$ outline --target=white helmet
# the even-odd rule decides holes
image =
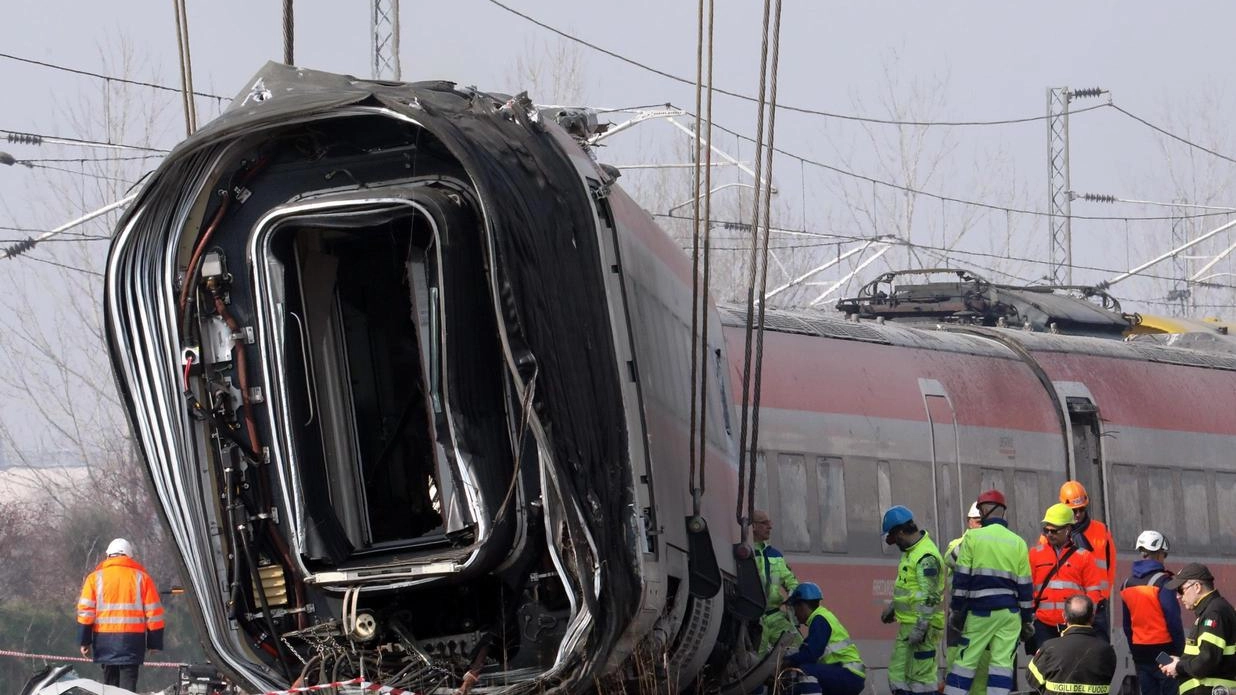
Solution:
[[[981,518],[982,514],[978,508],[977,503],[973,503],[970,508],[966,517],[972,519],[977,519]]]
[[[1144,530],[1138,537],[1136,543],[1135,550],[1142,551],[1153,552],[1160,551],[1167,552],[1169,548],[1167,540],[1160,532],[1153,530]]]
[[[110,556],[115,555],[123,555],[133,558],[133,548],[128,540],[121,538],[116,538],[109,543],[106,550],[106,555]]]

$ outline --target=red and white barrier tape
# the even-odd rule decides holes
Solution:
[[[4,656],[35,659],[39,659],[55,661],[65,661],[87,663],[94,662],[91,658],[76,656],[64,656],[44,654],[29,653],[0,649],[0,656]],[[152,662],[146,661],[143,666],[162,668],[178,668],[186,664],[175,662]]]
[[[261,695],[292,695],[336,688],[343,686],[356,686],[363,692],[378,695],[416,695],[414,691],[407,690],[390,686],[386,686],[366,681],[362,678],[358,677],[350,680],[289,689],[285,690],[262,693]]]

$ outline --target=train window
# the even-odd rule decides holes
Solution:
[[[1109,518],[1103,521],[1108,523],[1114,536],[1120,539],[1133,539],[1144,529],[1141,516],[1143,507],[1139,492],[1139,471],[1137,467],[1129,465],[1111,465],[1108,483],[1110,500],[1114,503],[1109,505]]]
[[[1183,529],[1179,521],[1181,505],[1178,492],[1176,471],[1166,468],[1150,468],[1148,472],[1148,481],[1154,503],[1147,506],[1145,520],[1147,527],[1158,530],[1171,538],[1181,538],[1180,533]]]
[[[841,458],[819,457],[816,473],[817,493],[813,497],[819,501],[819,529],[820,549],[826,552],[845,552],[848,535],[846,512],[845,487],[843,464]]]
[[[810,489],[808,485],[806,464],[804,456],[799,454],[778,454],[776,475],[778,497],[775,514],[777,518],[775,522],[777,544],[782,550],[799,551],[809,551],[811,547],[811,536],[808,520],[814,515],[809,515],[808,504]]]
[[[1182,494],[1191,503],[1183,505],[1184,527],[1184,540],[1191,546],[1208,546],[1211,542],[1211,536],[1209,512],[1211,505],[1207,503],[1209,486],[1206,473],[1199,470],[1186,470],[1181,472]]]
[[[1017,532],[1027,538],[1034,538],[1038,530],[1044,506],[1040,503],[1039,490],[1039,475],[1035,471],[1013,471],[1014,487],[1013,492],[1017,503],[1013,510],[1013,518],[1011,522]]]
[[[999,490],[1007,494],[1008,490],[1005,478],[1005,471],[999,469],[985,468],[980,468],[980,492],[993,489]]]
[[[1223,501],[1216,506],[1218,524],[1216,530],[1216,545],[1229,548],[1236,544],[1236,503],[1232,502],[1236,499],[1236,474],[1226,473],[1217,473],[1215,479],[1216,499]]]

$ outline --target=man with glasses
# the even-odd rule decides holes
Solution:
[[[755,561],[766,596],[766,610],[763,617],[761,642],[759,652],[761,656],[769,651],[783,633],[790,632],[791,640],[787,645],[787,651],[797,648],[802,639],[793,620],[782,607],[786,599],[800,583],[787,563],[783,554],[768,542],[773,528],[773,522],[766,511],[754,510],[752,517],[752,533],[755,544]]]
[[[1236,609],[1214,589],[1214,577],[1206,566],[1192,562],[1183,568],[1165,585],[1168,590],[1177,592],[1181,604],[1195,613],[1196,619],[1187,639],[1181,656],[1174,656],[1160,667],[1162,673],[1178,680],[1180,695],[1208,695],[1218,687],[1236,688]]]
[[[1034,585],[1034,628],[1033,643],[1026,641],[1026,652],[1031,654],[1049,641],[1059,636],[1066,623],[1064,611],[1067,598],[1083,593],[1097,606],[1102,599],[1107,576],[1097,565],[1093,554],[1079,547],[1072,541],[1073,511],[1067,504],[1057,503],[1048,508],[1042,520],[1042,533],[1045,540],[1028,552]]]

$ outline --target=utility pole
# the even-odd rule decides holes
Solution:
[[[1071,232],[1071,202],[1073,194],[1071,189],[1069,159],[1069,104],[1074,98],[1097,97],[1105,91],[1098,87],[1072,91],[1067,86],[1047,89],[1048,162],[1049,186],[1049,284],[1073,285],[1073,268]]]
[[[372,78],[376,80],[401,81],[399,38],[400,27],[399,18],[399,0],[371,0]]]

